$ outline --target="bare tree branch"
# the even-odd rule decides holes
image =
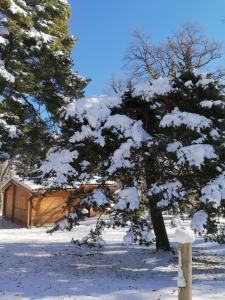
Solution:
[[[130,72],[132,78],[139,78],[150,80],[163,76],[175,76],[176,73],[185,70],[201,69],[209,66],[211,62],[222,57],[222,44],[214,40],[210,40],[204,36],[200,28],[192,24],[188,23],[183,25],[179,32],[175,33],[159,46],[156,46],[152,44],[147,36],[141,30],[135,30],[133,34],[133,39],[124,58],[124,68]],[[220,71],[220,75],[225,72]]]

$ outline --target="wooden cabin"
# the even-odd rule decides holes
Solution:
[[[40,226],[52,224],[64,218],[67,214],[73,210],[75,205],[79,203],[82,198],[84,198],[87,193],[96,188],[97,184],[83,185],[75,190],[70,189],[51,191],[48,192],[39,185],[34,184],[28,181],[22,181],[16,178],[11,178],[2,186],[3,198],[3,216],[15,223],[24,225],[28,228],[35,226]],[[95,212],[93,210],[89,212],[89,216],[94,216]],[[75,198],[74,195],[78,195]]]

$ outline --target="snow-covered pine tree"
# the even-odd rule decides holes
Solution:
[[[82,96],[84,86],[88,82],[73,72],[73,62],[71,58],[71,50],[74,44],[75,38],[69,35],[68,22],[70,15],[70,9],[66,0],[42,0],[38,1],[34,0],[2,0],[0,4],[0,80],[1,112],[9,112],[17,117],[21,133],[21,138],[11,149],[10,158],[18,160],[22,163],[26,170],[20,169],[27,174],[30,166],[34,165],[37,159],[41,158],[49,147],[52,141],[52,135],[58,131],[58,126],[57,122],[61,106],[69,102],[73,99]]]
[[[156,111],[159,123],[158,132],[158,143],[153,146],[155,155],[154,160],[157,166],[158,172],[154,174],[156,180],[151,186],[148,193],[150,197],[156,201],[158,207],[164,209],[173,208],[174,210],[189,211],[193,215],[192,226],[196,231],[200,232],[210,239],[220,242],[224,242],[224,224],[221,219],[225,214],[224,205],[225,193],[224,166],[224,156],[225,103],[225,99],[223,90],[224,86],[212,79],[210,74],[199,75],[187,70],[177,78],[171,81],[172,90],[166,96],[156,96],[155,100],[159,107]]]
[[[190,71],[184,73],[175,79],[162,78],[155,80],[149,85],[139,85],[121,95],[109,97],[82,98],[71,103],[64,108],[63,115],[62,138],[64,147],[53,148],[49,152],[46,160],[42,164],[41,169],[46,179],[50,176],[56,186],[70,183],[72,187],[87,182],[97,175],[98,190],[90,195],[86,195],[81,205],[80,216],[74,214],[74,220],[70,214],[61,227],[71,229],[71,224],[79,225],[79,217],[83,216],[81,207],[88,206],[101,207],[110,211],[111,217],[109,222],[98,224],[96,233],[91,233],[92,238],[101,233],[101,226],[130,226],[125,242],[131,241],[148,242],[153,241],[147,217],[142,213],[149,208],[153,210],[152,214],[155,234],[161,239],[162,232],[161,221],[157,220],[154,208],[158,212],[168,210],[176,215],[179,211],[190,212],[193,217],[192,225],[194,229],[203,233],[209,238],[224,243],[224,226],[219,219],[224,213],[223,200],[225,196],[224,167],[224,101],[223,86],[216,82],[208,75],[198,75]],[[104,188],[108,180],[118,183],[120,189],[115,193],[105,193]],[[165,245],[158,243],[157,248],[166,249]]]
[[[145,158],[147,149],[155,142],[150,134],[153,124],[148,128],[143,128],[144,120],[140,120],[144,114],[147,118],[151,118],[151,108],[149,102],[145,102],[141,96],[132,96],[131,91],[127,91],[123,96],[83,98],[76,101],[65,107],[61,129],[64,147],[54,148],[49,151],[46,161],[42,163],[41,169],[47,179],[51,176],[51,180],[57,187],[69,184],[74,187],[77,183],[84,184],[97,175],[98,192],[88,196],[81,204],[98,207],[103,206],[110,214],[110,219],[107,223],[102,222],[101,226],[124,226],[129,225],[129,229],[124,241],[144,243],[148,244],[153,241],[153,235],[151,231],[151,226],[148,214],[143,214],[149,211],[149,205],[147,201],[147,191],[145,183]],[[158,213],[154,226],[157,243],[157,249],[169,250],[169,242],[165,231],[165,235],[156,227],[161,225],[161,210],[155,207]],[[156,87],[160,83],[156,80],[150,88],[153,94],[168,92],[169,83],[163,92]],[[119,190],[105,193],[108,181],[116,182]],[[63,222],[62,228],[71,229],[71,222],[77,225],[77,213],[74,221],[68,215],[67,224]],[[166,229],[163,222],[163,229]],[[101,201],[104,197],[105,201]]]

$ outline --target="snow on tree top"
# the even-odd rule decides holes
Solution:
[[[140,83],[136,85],[133,94],[135,96],[143,95],[152,98],[150,97],[154,97],[156,95],[163,95],[169,93],[172,89],[169,78],[165,77],[164,78],[160,77],[160,78],[153,80],[152,80],[150,84]]]
[[[196,131],[200,133],[201,129],[209,128],[212,124],[211,120],[201,115],[194,113],[185,112],[181,112],[178,108],[175,108],[172,112],[165,115],[160,122],[160,126],[163,127],[170,127],[170,126],[174,127],[178,127],[182,125],[185,125],[186,127]]]
[[[57,0],[60,2],[66,5],[70,5],[69,4],[67,0]]]
[[[111,108],[119,106],[122,102],[121,98],[116,96],[99,96],[97,97],[92,97],[82,98],[75,101],[71,103],[67,106],[64,109],[65,118],[71,117],[75,117],[81,122],[85,120],[83,119],[87,119],[90,125],[94,128],[99,128],[104,121],[108,118],[111,113]]]
[[[211,83],[214,83],[214,79],[210,78],[201,78],[196,84],[197,87],[202,86],[204,86],[202,87],[206,86]]]
[[[117,107],[122,103],[121,97],[113,96],[100,96],[98,97],[92,97],[79,99],[69,104],[64,108],[63,113],[66,119],[72,117],[84,124],[84,122],[89,124],[81,125],[80,130],[75,131],[69,140],[72,143],[80,142],[91,137],[95,142],[103,147],[105,144],[105,139],[103,133],[104,129],[108,129],[117,134],[120,139],[128,139],[122,143],[119,148],[115,150],[111,157],[111,165],[108,169],[109,174],[111,174],[119,168],[126,167],[124,168],[129,168],[133,165],[129,162],[131,148],[137,148],[144,142],[152,138],[144,129],[142,121],[135,120],[125,115],[119,114],[112,115],[112,108]]]

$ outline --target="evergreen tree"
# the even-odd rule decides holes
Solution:
[[[17,117],[17,122],[21,133],[19,141],[11,148],[9,157],[21,162],[22,170],[27,173],[36,161],[42,157],[53,141],[52,135],[58,133],[58,123],[61,107],[70,102],[75,98],[82,96],[84,86],[88,83],[85,79],[73,72],[73,62],[71,58],[71,50],[74,44],[75,38],[69,35],[68,21],[70,16],[70,8],[66,1],[59,0],[55,1],[51,0],[45,1],[28,0],[24,1],[20,0],[3,0],[0,5],[0,77],[1,113],[9,112]]]
[[[103,226],[130,226],[124,241],[151,243],[154,239],[148,217],[144,213],[150,209],[152,223],[155,234],[157,249],[169,250],[168,240],[162,215],[162,210],[167,210],[176,215],[182,213],[189,213],[193,216],[192,227],[210,239],[224,242],[224,228],[219,218],[225,213],[221,200],[225,197],[224,164],[224,96],[222,92],[223,86],[216,82],[208,75],[197,75],[192,72],[185,72],[178,77],[170,80],[166,78],[152,81],[151,85],[139,85],[126,91],[124,95],[115,97],[82,98],[68,105],[65,109],[65,121],[62,127],[61,141],[59,147],[50,150],[46,160],[41,167],[45,177],[53,180],[55,186],[62,186],[69,183],[74,187],[79,182],[84,184],[98,174],[98,191],[85,196],[78,214],[69,215],[62,227],[70,229],[73,224],[78,225],[80,217],[84,217],[82,210],[84,206],[99,207],[109,210],[111,216],[109,222],[97,222],[96,231],[91,233],[87,240],[100,241],[96,238],[101,232]],[[121,189],[117,192],[109,191],[105,192],[106,183],[110,180],[117,183]]]
[[[203,234],[208,239],[224,242],[224,226],[221,222],[220,218],[224,216],[224,209],[223,205],[225,181],[224,180],[224,132],[225,100],[223,90],[224,86],[213,80],[210,74],[206,75],[200,75],[187,71],[171,82],[173,87],[170,93],[165,96],[160,96],[156,97],[156,101],[160,103],[159,118],[159,127],[160,139],[155,151],[159,153],[156,160],[156,164],[159,171],[155,181],[149,190],[149,194],[158,203],[156,204],[164,209],[172,208],[174,211],[183,212],[189,211],[193,217],[192,226],[195,230]]]

